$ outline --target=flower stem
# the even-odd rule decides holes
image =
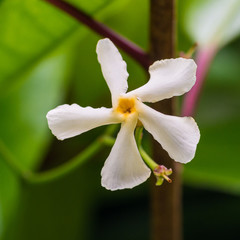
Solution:
[[[112,126],[108,126],[104,134],[98,138],[83,151],[69,161],[53,169],[43,172],[38,173],[23,169],[16,159],[7,148],[1,140],[0,143],[0,155],[10,169],[14,172],[21,178],[28,183],[33,184],[40,184],[47,183],[51,181],[57,180],[69,174],[74,171],[88,160],[95,155],[105,146],[114,143],[114,139],[110,136],[115,132],[117,126],[116,125]]]
[[[151,169],[153,172],[158,166],[159,165],[155,162],[154,161],[146,152],[143,148],[141,142],[142,144],[143,128],[144,127],[137,127],[135,132],[135,136],[138,149],[141,156],[144,161]]]
[[[138,46],[135,44],[109,28],[105,25],[95,20],[81,10],[76,8],[70,4],[61,0],[43,0],[50,3],[51,4],[67,13],[80,22],[84,24],[97,33],[105,37],[107,37],[111,39],[115,44],[128,54],[146,69],[148,68],[150,64],[150,60],[146,52]]]
[[[141,146],[142,139],[143,135],[143,127],[137,127],[135,131],[135,137],[138,148]]]
[[[197,53],[196,61],[197,65],[196,82],[192,89],[185,96],[182,108],[182,115],[185,116],[193,116],[195,113],[203,87],[209,67],[217,51],[217,47],[207,47],[209,48],[204,48],[199,50]]]
[[[56,180],[65,176],[69,174],[74,171],[88,160],[101,150],[104,145],[104,143],[100,140],[102,139],[97,139],[84,150],[76,156],[69,161],[51,170],[48,170],[44,172],[37,173],[33,173],[29,176],[28,181],[29,182],[33,184],[40,184]]]
[[[140,147],[138,148],[141,156],[142,156],[142,158],[144,161],[151,169],[153,172],[158,166],[159,165],[155,162],[153,160],[145,151],[142,146],[138,146]]]

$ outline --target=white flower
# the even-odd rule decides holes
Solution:
[[[150,80],[143,86],[133,91],[126,93],[128,86],[127,82],[128,74],[125,63],[116,47],[109,39],[103,39],[98,42],[97,47],[98,60],[101,65],[103,75],[111,92],[112,98],[112,108],[99,108],[95,109],[90,107],[83,108],[76,104],[68,105],[62,105],[48,112],[47,117],[49,127],[54,135],[61,140],[75,136],[99,126],[115,123],[121,123],[121,127],[113,147],[107,159],[101,172],[102,180],[102,186],[108,189],[113,190],[131,188],[144,182],[150,175],[151,171],[144,163],[138,151],[134,136],[134,132],[138,119],[141,121],[145,129],[156,139],[175,161],[183,163],[187,163],[193,159],[200,136],[199,129],[192,117],[178,117],[166,115],[158,112],[141,102],[156,102],[168,98],[181,95],[191,89],[195,82],[196,78],[196,65],[193,60],[180,58],[157,61],[149,68],[150,76]]]

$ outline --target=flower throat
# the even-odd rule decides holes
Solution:
[[[122,114],[126,115],[136,112],[135,104],[136,100],[137,99],[132,97],[130,98],[119,98],[118,103],[118,107],[117,105],[116,111]]]

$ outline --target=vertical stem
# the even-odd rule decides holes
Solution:
[[[199,99],[203,86],[204,81],[206,78],[207,73],[210,65],[217,51],[217,47],[211,47],[207,48],[204,48],[200,49],[197,53],[196,60],[197,65],[196,82],[192,89],[187,93],[184,99],[183,106],[182,115],[185,116],[193,116],[195,113],[196,109]]]
[[[159,164],[163,164],[168,168],[172,168],[173,172],[172,176],[173,182],[169,184],[165,182],[161,187],[156,187],[152,184],[151,194],[152,200],[152,240],[180,240],[182,232],[181,231],[181,178],[180,174],[181,170],[181,166],[174,162],[162,148],[154,140],[153,147],[153,152],[154,158]],[[150,51],[150,55],[153,61],[156,60],[174,57],[175,53],[175,34],[176,30],[175,15],[175,0],[151,0],[150,17],[150,44],[151,42]],[[154,108],[159,111],[168,114],[174,114],[173,101],[172,99],[168,99],[154,105]]]

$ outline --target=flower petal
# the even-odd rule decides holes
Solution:
[[[104,166],[101,172],[102,180],[102,186],[110,190],[115,190],[128,188],[132,188],[147,180],[146,179],[150,176],[151,172],[149,168],[145,164],[141,158],[135,141],[134,134],[134,129],[136,125],[137,118],[133,119],[129,119],[123,123],[119,132],[115,143],[111,151],[109,156],[105,162]]]
[[[146,130],[150,132],[153,136],[155,140],[157,140],[168,153],[171,158],[178,162],[185,163],[191,161],[194,157],[196,149],[197,144],[200,138],[200,133],[197,125],[193,118],[189,117],[179,117],[167,115],[158,112],[142,103],[139,102],[138,106],[139,110],[139,118],[143,125]]]
[[[127,81],[127,79],[129,75],[127,71],[127,67],[126,64],[118,50],[115,46],[111,41],[110,39],[106,38],[105,39],[99,40],[97,45],[97,49],[96,49],[98,57],[98,60],[101,65],[102,72],[104,77],[111,92],[113,105],[114,107],[116,104],[117,98],[122,94],[124,94],[127,90],[128,86]]]
[[[195,62],[191,59],[178,58],[176,59],[168,59],[154,62],[149,68],[150,76],[150,80],[146,84],[139,88],[128,93],[130,95],[134,95],[139,98],[143,102],[155,102],[175,96],[181,95],[190,90],[195,83],[196,79],[196,66]]]
[[[118,117],[117,119],[117,115],[114,115],[112,109],[104,108],[99,108],[95,109],[91,107],[87,107],[83,108],[76,104],[68,105],[69,104],[64,104],[48,112],[46,117],[47,117],[49,127],[54,135],[60,140],[63,140],[80,134],[96,127],[108,124],[117,123],[121,122]]]

